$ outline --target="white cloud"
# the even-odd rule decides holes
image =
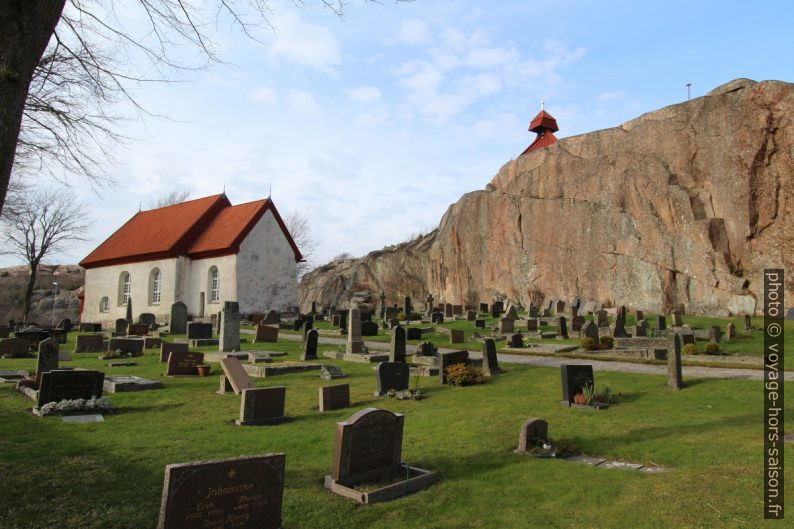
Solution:
[[[347,90],[345,91],[349,99],[354,102],[365,103],[376,101],[380,99],[382,94],[378,88],[371,86],[361,86],[356,88]]]
[[[292,63],[309,68],[329,73],[333,72],[332,66],[341,62],[341,53],[338,42],[331,32],[325,27],[303,21],[294,12],[284,10],[274,17],[275,35],[272,39],[270,51],[275,56]]]
[[[404,43],[411,45],[422,45],[428,43],[431,39],[428,27],[424,21],[416,19],[408,19],[401,21],[398,31],[398,41]]]
[[[252,89],[249,93],[249,100],[255,102],[270,103],[276,100],[276,93],[271,87],[263,85]]]
[[[296,111],[306,114],[317,111],[319,107],[312,93],[298,90],[293,90],[288,93],[287,99]]]

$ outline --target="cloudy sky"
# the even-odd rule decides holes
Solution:
[[[223,64],[180,76],[180,82],[132,87],[138,100],[150,113],[167,115],[169,119],[152,118],[124,125],[123,133],[137,139],[114,149],[117,163],[107,168],[117,185],[93,190],[82,180],[70,179],[91,223],[87,238],[49,262],[78,262],[138,210],[172,189],[190,189],[192,199],[225,191],[234,204],[271,196],[283,216],[294,210],[306,214],[319,245],[315,259],[318,265],[345,251],[358,256],[434,228],[449,205],[466,192],[483,188],[503,164],[518,155],[534,138],[526,129],[543,100],[560,125],[559,138],[615,126],[642,113],[687,99],[687,82],[695,98],[734,78],[794,80],[793,2],[566,1],[502,0],[495,2],[417,0],[409,3],[348,1],[342,20],[313,0],[305,0],[305,7],[275,0],[269,20],[273,27],[257,31],[255,42],[225,22],[210,28]],[[121,12],[133,28],[140,14]],[[17,264],[6,256],[0,265]]]

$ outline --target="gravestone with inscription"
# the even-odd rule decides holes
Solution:
[[[509,341],[509,347],[514,348],[521,348],[524,346],[523,339],[523,335],[520,333],[515,333],[510,336]]]
[[[145,344],[145,339],[141,337],[116,337],[110,339],[108,343],[108,348],[110,352],[120,352],[123,354],[134,356],[138,356],[143,355],[143,352]]]
[[[531,453],[532,449],[537,446],[537,442],[544,442],[548,440],[548,425],[547,421],[537,418],[531,418],[523,423],[520,430],[518,448],[513,452],[520,453]]]
[[[210,528],[261,529],[280,529],[284,482],[285,454],[280,453],[209,461],[166,465],[161,505],[157,529],[206,529]]]
[[[456,329],[452,329],[449,331],[450,341],[451,344],[463,343],[465,340],[465,334],[463,330]]]
[[[213,333],[213,327],[211,323],[195,322],[188,322],[187,327],[187,337],[189,340],[212,339]]]
[[[204,353],[190,352],[172,351],[168,356],[165,376],[197,376],[197,366],[203,364],[204,360]]]
[[[557,336],[566,339],[570,338],[568,333],[566,318],[563,316],[557,316]]]
[[[90,370],[54,370],[41,373],[37,398],[37,409],[50,402],[57,402],[67,399],[87,399],[102,397],[104,373]]]
[[[324,364],[321,368],[321,378],[325,380],[330,380],[334,379],[343,378],[346,376],[343,372],[339,367],[332,364]]]
[[[219,336],[219,351],[227,352],[240,350],[240,315],[238,302],[234,301],[226,301],[223,308]]]
[[[364,343],[362,339],[360,312],[359,308],[354,306],[349,310],[348,327],[348,334],[346,346],[346,354],[362,354],[363,352]]]
[[[147,324],[141,323],[128,323],[126,332],[127,336],[144,336],[148,335],[149,327]]]
[[[160,362],[164,363],[168,361],[168,358],[171,352],[175,351],[182,352],[188,352],[189,348],[187,343],[182,343],[162,342],[160,348]]]
[[[401,461],[401,453],[404,423],[404,415],[374,408],[367,408],[354,414],[344,422],[337,423],[333,454],[333,463],[330,477],[335,480],[357,481],[399,468]]]
[[[128,323],[126,319],[120,318],[115,320],[115,333],[118,334],[125,334],[127,331],[127,327]]]
[[[647,337],[648,333],[648,322],[644,320],[640,320],[638,324],[636,325],[635,330],[635,336],[640,337]]]
[[[58,369],[59,365],[58,342],[52,338],[48,338],[39,342],[38,356],[36,370],[37,376],[37,380],[40,380],[42,373]]]
[[[598,327],[595,322],[590,321],[586,324],[583,329],[584,336],[593,340],[596,346],[600,344],[599,333]]]
[[[656,329],[659,331],[666,330],[666,317],[663,315],[657,315],[657,322]]]
[[[101,352],[105,350],[104,339],[103,334],[85,334],[81,335],[77,335],[75,341],[75,346],[74,353],[95,352]]]
[[[327,386],[319,388],[319,411],[322,412],[345,408],[350,406],[350,397],[349,384],[341,384],[339,385]]]
[[[373,395],[380,396],[384,395],[390,390],[403,391],[408,389],[410,373],[410,366],[402,362],[381,362],[375,368],[377,389]]]
[[[678,327],[682,326],[682,323],[681,312],[677,309],[673,311],[671,315],[672,321],[671,325],[674,327]]]
[[[29,341],[22,338],[14,337],[4,338],[0,339],[0,357],[13,358],[29,357],[32,356],[30,352],[31,345]]]
[[[398,325],[392,329],[391,344],[390,349],[389,362],[400,362],[404,363],[406,359],[406,330],[402,327]],[[421,332],[419,336],[421,339]]]
[[[569,364],[561,364],[562,399],[561,403],[568,406],[574,403],[574,396],[582,392],[586,386],[593,387],[593,371],[591,365]]]
[[[514,330],[514,320],[505,318],[502,318],[499,323],[499,332],[504,333],[512,333]]]
[[[169,323],[169,334],[185,334],[187,330],[187,321],[188,315],[187,306],[182,301],[174,302],[171,307]]]
[[[720,342],[722,333],[720,327],[718,326],[711,326],[709,330],[709,340],[716,343]]]
[[[275,326],[260,324],[256,326],[255,343],[274,343],[278,341],[279,328]]]
[[[287,417],[284,416],[285,403],[285,386],[276,386],[274,387],[255,388],[243,389],[242,394],[240,413],[240,418],[234,422],[239,426],[251,426],[273,424],[286,421]]]

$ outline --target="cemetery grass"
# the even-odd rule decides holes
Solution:
[[[561,407],[559,369],[504,365],[505,372],[482,385],[463,388],[439,387],[435,378],[418,378],[418,386],[430,395],[423,401],[401,401],[375,397],[372,365],[318,360],[339,365],[348,376],[344,379],[323,382],[315,371],[254,380],[258,387],[283,385],[287,387],[286,413],[294,420],[277,426],[235,427],[241,397],[217,394],[219,365],[208,378],[166,378],[157,354],[150,350],[131,368],[110,368],[93,353],[76,354],[66,366],[99,369],[108,374],[132,374],[164,382],[165,389],[108,395],[118,413],[106,416],[104,423],[69,425],[56,418],[39,418],[28,414],[32,402],[7,384],[0,387],[0,527],[11,529],[54,527],[66,529],[155,527],[166,464],[278,452],[286,452],[286,483],[283,508],[284,528],[456,528],[502,528],[634,527],[761,528],[781,525],[762,520],[762,392],[759,382],[740,380],[688,379],[689,387],[677,392],[666,389],[664,376],[595,372],[596,386],[607,384],[622,395],[620,403],[600,412]],[[427,490],[388,503],[360,507],[323,489],[321,480],[330,471],[335,423],[370,405],[406,414],[402,461],[440,473],[440,481]],[[532,416],[548,420],[550,437],[570,439],[586,455],[675,468],[671,473],[655,475],[598,468],[513,454],[521,423]],[[319,386],[350,383],[352,408],[321,414],[316,410]],[[289,361],[297,361],[299,343],[284,341],[274,344],[243,344],[243,349],[287,350]],[[0,369],[32,369],[35,359],[0,359]],[[787,450],[786,463],[793,469],[794,451]],[[788,391],[787,408],[794,406],[794,395]],[[790,498],[785,508],[794,509]]]

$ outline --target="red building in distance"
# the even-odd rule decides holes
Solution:
[[[553,133],[559,130],[557,123],[555,118],[545,111],[541,102],[541,111],[532,119],[528,130],[537,134],[535,139],[520,155],[524,155],[541,148],[549,146],[556,142],[557,140]]]

